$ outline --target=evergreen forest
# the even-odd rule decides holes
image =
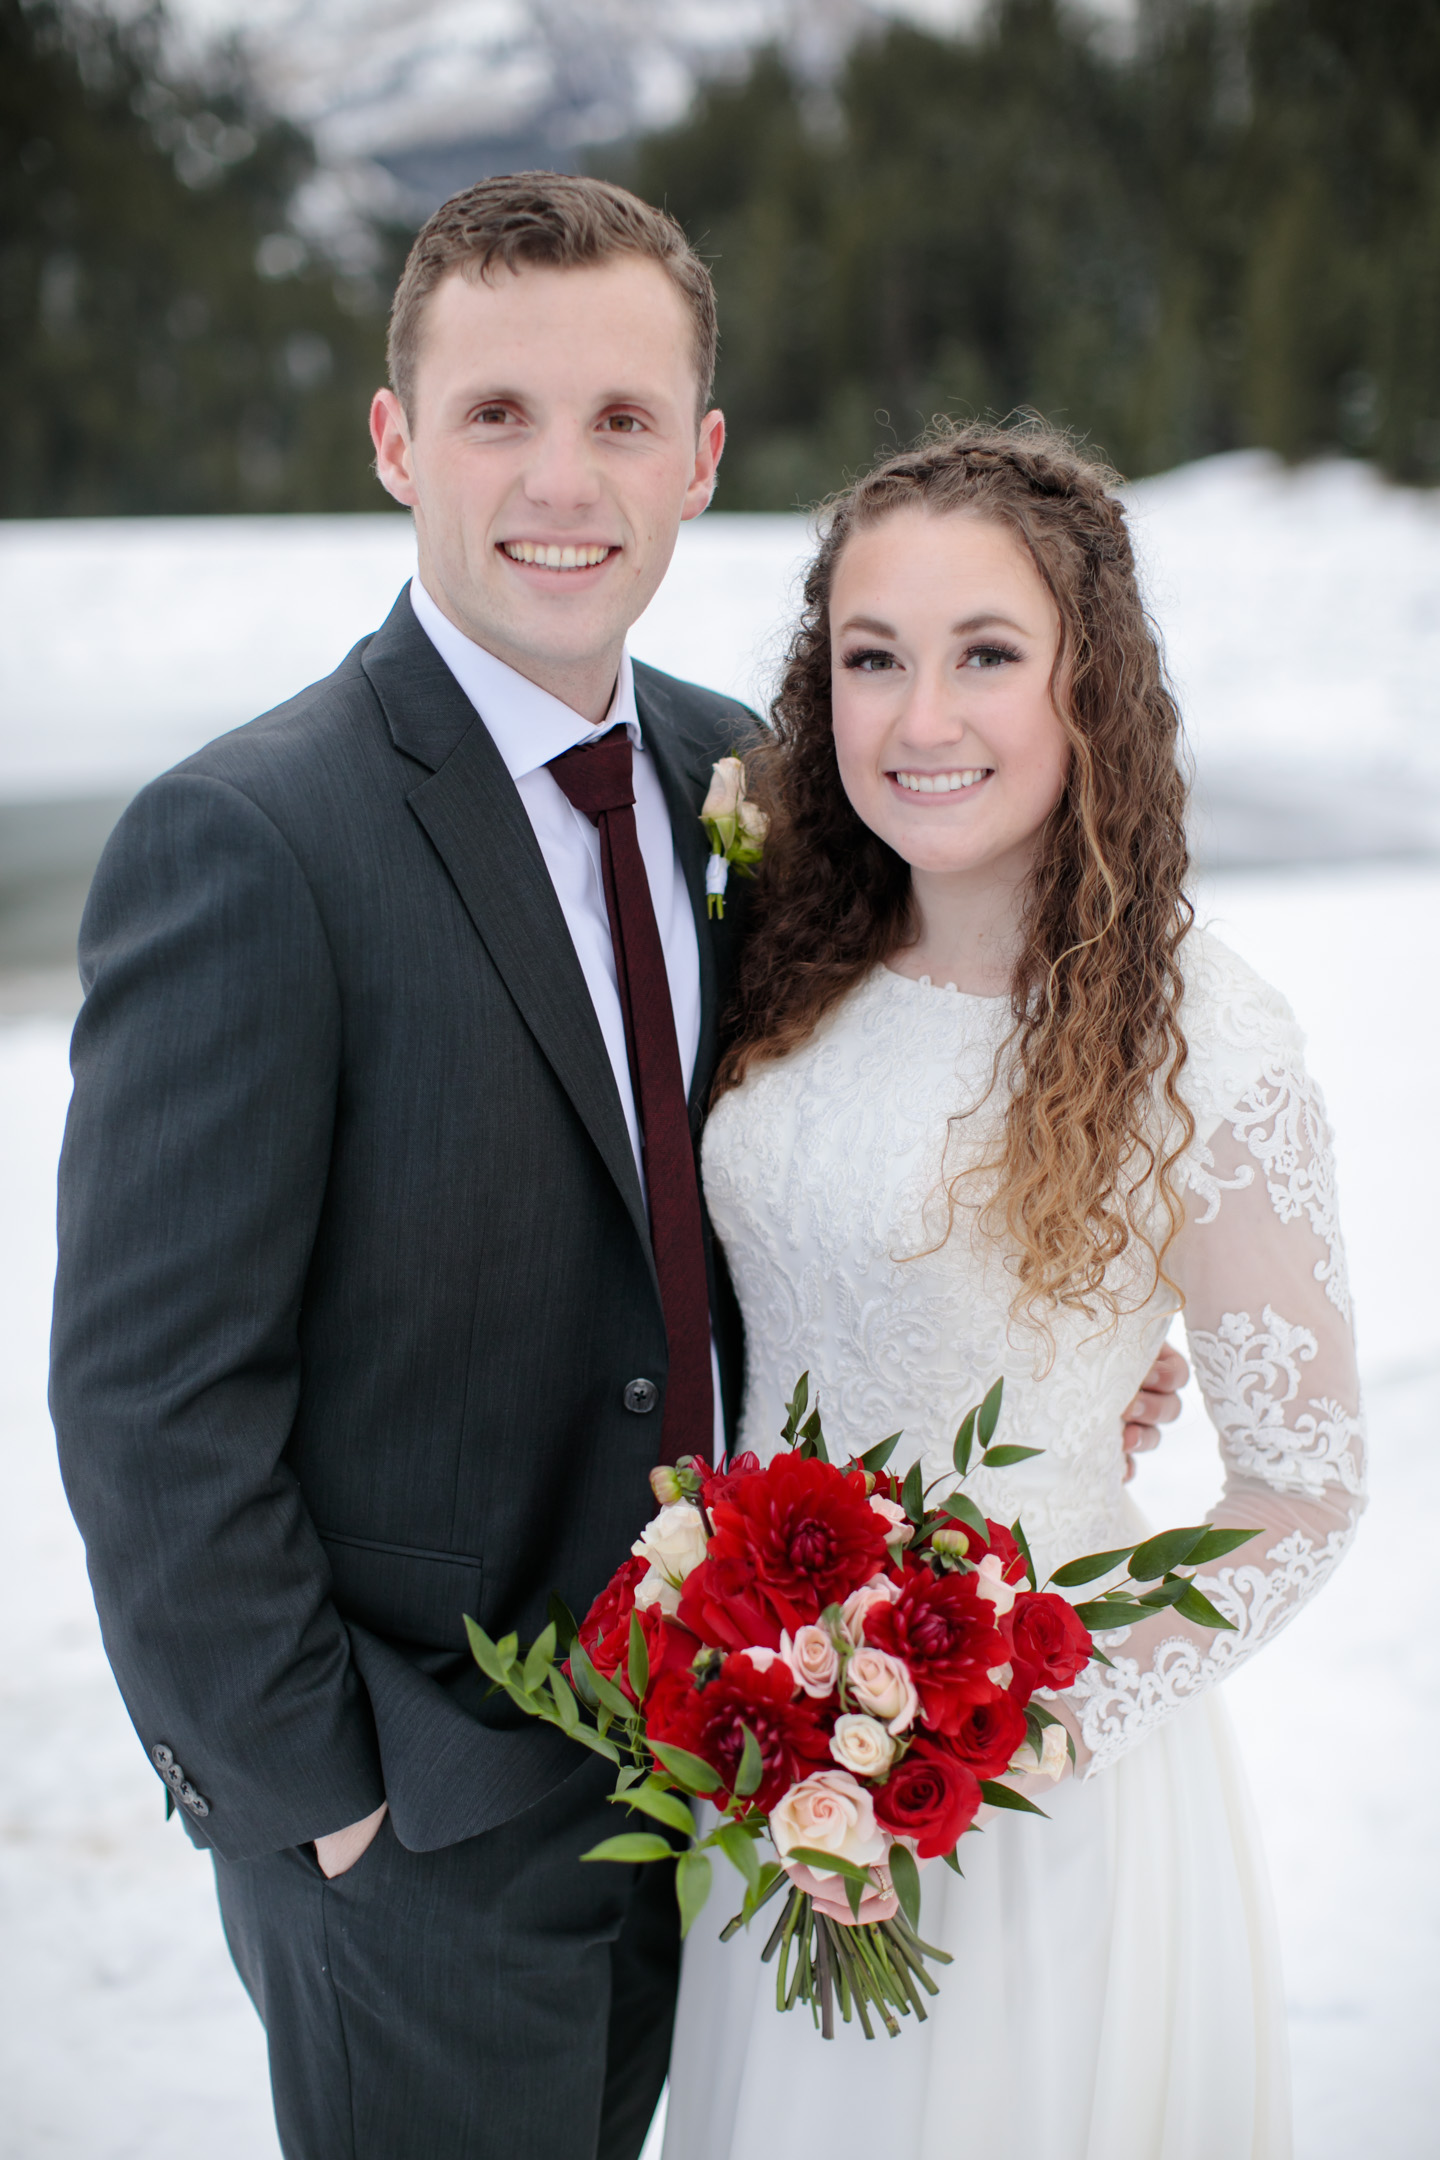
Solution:
[[[1143,0],[1126,36],[1055,0],[996,0],[970,35],[943,38],[900,23],[855,49],[833,82],[806,81],[773,49],[756,55],[743,79],[709,82],[680,125],[587,161],[675,212],[716,272],[723,333],[719,394],[732,429],[719,506],[779,510],[810,502],[936,416],[1037,410],[1075,429],[1133,477],[1231,447],[1266,446],[1291,461],[1332,450],[1368,457],[1402,482],[1440,484],[1440,4],[1427,0]],[[263,109],[237,53],[218,56],[203,80],[169,70],[158,15],[121,27],[61,0],[0,0],[0,374],[0,515],[379,507],[364,431],[364,408],[381,366],[385,304],[407,234],[378,228],[359,268],[296,233],[290,205],[315,156],[303,134]]]

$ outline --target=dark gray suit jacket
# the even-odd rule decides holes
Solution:
[[[525,810],[494,745],[401,595],[387,622],[327,679],[156,780],[126,812],[101,862],[81,933],[86,1002],[73,1041],[75,1087],[61,1167],[52,1403],[67,1491],[84,1537],[107,1649],[139,1735],[180,1796],[191,1835],[235,1859],[295,1845],[361,1818],[388,1797],[398,1837],[420,1851],[460,1840],[516,1815],[590,1758],[489,1699],[464,1647],[463,1612],[493,1631],[539,1632],[552,1586],[582,1613],[646,1518],[662,1417],[626,1410],[629,1380],[666,1381],[666,1342],[642,1199],[614,1076],[573,946]],[[752,717],[731,701],[636,666],[637,706],[668,802],[698,926],[704,1017],[691,1101],[696,1135],[714,1066],[718,1018],[741,929],[743,886],[719,924],[706,920],[701,806],[710,770]],[[738,1400],[738,1329],[723,1276],[712,1284],[727,1408]]]

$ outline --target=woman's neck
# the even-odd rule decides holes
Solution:
[[[1023,942],[1023,912],[1030,871],[1029,862],[999,876],[994,865],[979,873],[933,873],[912,866],[912,899],[918,934],[913,941],[891,955],[888,965],[910,978],[926,977],[975,996],[994,997],[1008,995]]]

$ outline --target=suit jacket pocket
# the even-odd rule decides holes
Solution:
[[[341,1616],[393,1641],[439,1650],[466,1650],[463,1614],[478,1615],[481,1608],[482,1564],[479,1557],[426,1550],[323,1531],[319,1533],[332,1570],[334,1600]]]

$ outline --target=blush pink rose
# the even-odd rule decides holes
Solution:
[[[790,1667],[800,1687],[812,1698],[823,1699],[834,1690],[839,1678],[839,1657],[828,1631],[818,1624],[808,1624],[797,1629],[793,1636],[787,1632],[782,1634],[780,1654]]]
[[[890,1653],[861,1646],[849,1660],[846,1676],[847,1689],[861,1710],[885,1722],[891,1736],[904,1732],[911,1726],[918,1710],[918,1695],[904,1661]]]

